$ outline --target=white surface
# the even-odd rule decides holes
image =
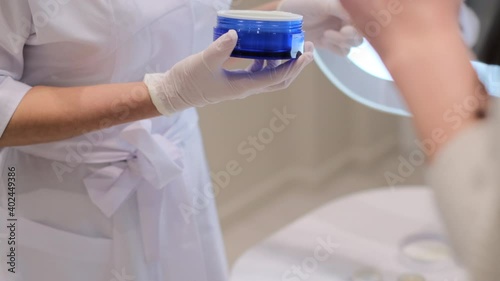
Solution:
[[[408,262],[401,255],[401,243],[406,239],[416,234],[433,234],[437,236],[442,234],[442,227],[433,203],[433,195],[424,188],[412,188],[410,189],[377,191],[362,193],[339,200],[319,209],[288,226],[243,255],[235,265],[231,281],[264,280],[302,280],[296,276],[285,274],[295,266],[301,267],[304,261],[314,257],[316,248],[320,245],[318,239],[327,240],[329,236],[333,242],[338,245],[335,252],[325,261],[317,261],[318,266],[308,274],[307,280],[319,281],[324,280],[347,280],[354,275],[369,271],[375,267],[385,280],[396,281],[401,274],[421,274],[429,280],[464,280],[462,270],[453,265],[437,268]]]

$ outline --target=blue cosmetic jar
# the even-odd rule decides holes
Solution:
[[[296,59],[300,54],[304,52],[304,45],[303,16],[290,13],[275,11],[257,11],[235,10],[219,11],[217,25],[214,29],[214,41],[232,29],[236,30],[239,37],[237,45],[231,56],[240,58],[255,59],[277,60]]]

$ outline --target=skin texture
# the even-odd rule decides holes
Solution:
[[[0,146],[19,146],[60,140],[84,134],[93,131],[138,120],[160,116],[152,102],[146,86],[143,82],[134,83],[103,85],[84,87],[61,88],[38,86],[29,91],[18,107],[0,141]]]
[[[0,141],[0,147],[29,145],[57,141],[81,135],[90,132],[130,122],[161,116],[151,101],[146,85],[142,82],[134,83],[99,85],[84,87],[72,87],[68,88],[37,86],[32,88],[21,102],[10,121]],[[279,0],[255,8],[259,10],[276,10]]]
[[[419,136],[423,140],[432,140],[438,148],[428,154],[430,161],[450,141],[458,134],[480,121],[485,116],[488,100],[488,96],[470,63],[470,53],[462,39],[458,21],[458,13],[461,1],[453,0],[436,1],[432,0],[342,0],[343,5],[351,15],[358,29],[362,31],[378,52],[388,68],[414,116],[414,120]],[[385,13],[392,10],[391,17],[378,32],[371,32],[368,27],[375,19],[372,13]],[[460,120],[450,121],[451,112],[456,112]]]

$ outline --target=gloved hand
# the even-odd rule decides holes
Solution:
[[[236,31],[231,30],[213,43],[204,51],[189,57],[176,64],[167,73],[147,74],[144,81],[149,90],[153,103],[161,114],[168,115],[192,107],[200,107],[225,101],[245,98],[251,95],[255,94],[280,90],[287,88],[307,65],[313,61],[313,43],[307,42],[305,46],[305,51],[298,59],[289,61],[278,66],[275,61],[268,61],[266,66],[264,60],[256,60],[253,65],[246,70],[229,71],[224,69],[223,65],[229,58],[237,43],[238,37]]]
[[[278,10],[288,12],[304,15],[304,29],[306,33],[306,39],[313,42],[316,46],[328,49],[340,55],[345,56],[349,53],[352,47],[358,46],[363,42],[363,38],[356,29],[350,23],[350,19],[349,15],[342,6],[339,0],[282,0],[278,7]]]

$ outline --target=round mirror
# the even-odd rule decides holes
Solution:
[[[327,50],[321,49],[317,49],[315,53],[315,59],[320,68],[333,84],[351,98],[360,103],[377,110],[402,116],[410,116],[408,109],[393,80],[390,74],[377,53],[366,39],[363,44],[357,48],[353,48],[347,57],[341,57]],[[491,95],[500,97],[500,66],[487,65],[476,61],[472,63],[477,72],[480,79],[485,85]],[[472,47],[478,39],[479,28],[480,24],[474,12],[463,4],[460,16],[464,39],[467,44]]]
[[[410,115],[403,100],[400,95],[389,73],[378,55],[368,42],[365,40],[361,46],[352,49],[350,53],[347,57],[341,57],[327,50],[317,49],[315,53],[316,62],[329,80],[343,92],[351,98],[361,103],[374,109],[399,115],[408,116]]]

